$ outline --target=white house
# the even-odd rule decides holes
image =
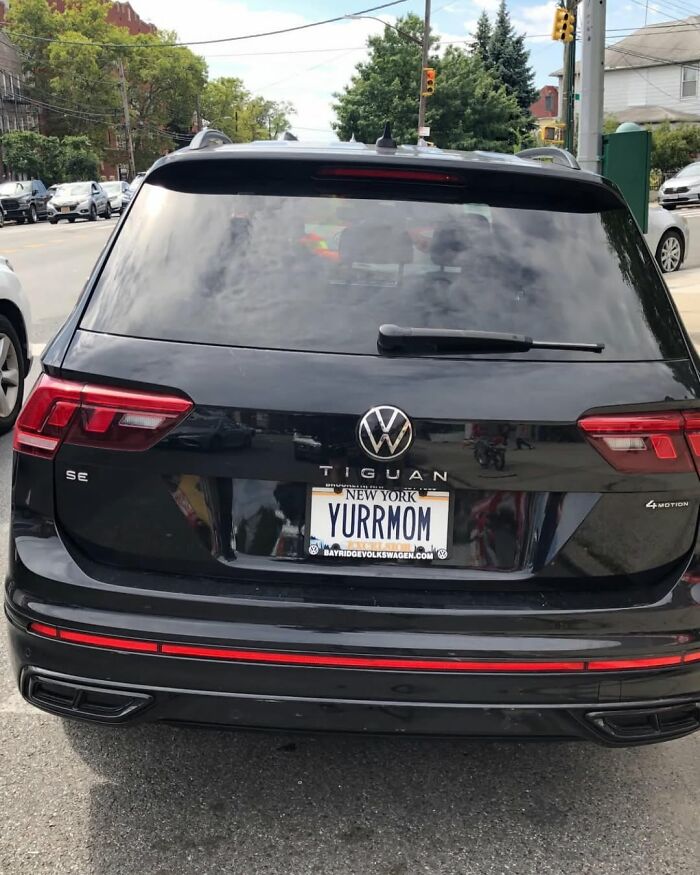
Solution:
[[[608,48],[605,53],[604,96],[604,112],[622,121],[630,121],[642,124],[663,122],[700,122],[700,16],[693,16],[683,20],[664,22],[646,26]],[[576,93],[580,93],[580,79],[577,64]],[[560,94],[562,85],[562,69],[553,74],[559,78]]]

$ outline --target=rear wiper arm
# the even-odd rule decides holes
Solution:
[[[534,340],[529,336],[505,333],[436,328],[422,328],[406,327],[389,324],[382,324],[379,329],[377,344],[380,353],[398,354],[405,353],[419,353],[432,354],[470,352],[477,353],[502,352],[524,352],[534,349],[568,350],[601,353],[606,345],[602,343],[583,343]]]

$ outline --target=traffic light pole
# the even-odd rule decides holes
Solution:
[[[429,60],[430,40],[430,32],[431,0],[425,0],[424,27],[422,45],[422,52],[420,78],[419,105],[418,118],[418,139],[419,145],[423,137],[421,132],[425,125],[425,121],[427,97],[425,93],[425,69],[428,65]]]
[[[584,18],[582,32],[581,105],[579,124],[578,161],[583,169],[600,173],[602,152],[605,36],[606,0],[584,0]]]
[[[576,53],[576,19],[574,18],[573,40],[564,44],[563,73],[561,103],[560,114],[565,125],[564,132],[564,148],[573,154],[575,146],[575,93],[576,87],[575,83]],[[575,14],[577,9],[577,0],[567,0],[566,8]]]

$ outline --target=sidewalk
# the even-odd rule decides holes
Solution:
[[[665,275],[666,281],[690,335],[695,344],[700,347],[700,268],[692,268],[687,270],[683,269],[677,272]]]

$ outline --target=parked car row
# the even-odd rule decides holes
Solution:
[[[0,186],[0,228],[8,218],[20,224],[27,222],[33,224],[46,218],[52,225],[65,218],[70,222],[82,219],[95,221],[98,217],[110,218],[113,213],[121,213],[128,204],[144,175],[139,173],[130,184],[119,180],[101,183],[96,181],[82,181],[52,185],[47,189],[42,181],[37,179],[3,182]]]

